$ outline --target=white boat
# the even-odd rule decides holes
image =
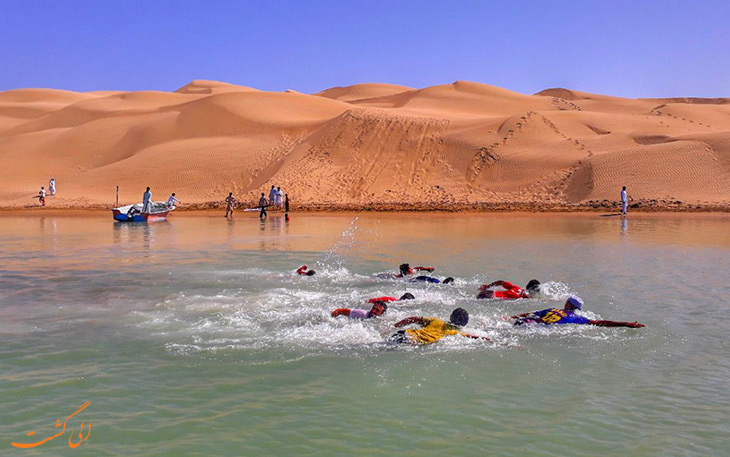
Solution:
[[[148,222],[165,220],[168,214],[176,208],[173,206],[168,206],[166,202],[151,202],[148,207],[146,212],[142,211],[143,207],[142,203],[133,204],[119,207],[112,209],[114,219],[123,222]]]

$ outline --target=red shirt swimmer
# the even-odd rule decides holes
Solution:
[[[531,279],[524,290],[511,282],[501,280],[495,281],[489,284],[480,286],[477,298],[480,299],[490,298],[511,299],[530,298],[535,294],[539,292],[540,282],[535,279]],[[503,290],[493,290],[492,287],[502,287]]]
[[[308,266],[306,265],[307,264],[303,265],[296,270],[299,275],[312,276],[316,274],[315,270],[308,270]]]

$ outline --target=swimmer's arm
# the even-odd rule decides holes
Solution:
[[[518,287],[513,284],[507,281],[501,280],[497,280],[485,286],[484,285],[480,287],[480,291],[481,290],[487,289],[492,287],[501,286],[506,289],[511,289],[516,287]]]
[[[436,269],[433,267],[429,267],[417,266],[412,268],[416,269],[414,270],[423,271],[427,271],[432,272]]]
[[[515,319],[533,316],[536,316],[535,312],[526,312],[528,313],[523,313],[511,316],[509,316],[509,319]]]
[[[381,297],[371,298],[366,301],[369,303],[374,303],[379,301],[382,302],[398,301],[398,299],[394,297],[384,296],[385,297]]]
[[[637,322],[626,322],[603,320],[589,320],[587,324],[592,325],[607,327],[619,327],[640,328],[645,327],[645,325]]]
[[[335,310],[331,313],[331,317],[336,317],[341,315],[350,316],[351,309],[347,308],[339,308]]]
[[[407,318],[406,318],[394,324],[395,327],[402,327],[410,324],[414,324],[425,325],[425,319],[422,317],[416,316],[412,316]]]
[[[463,332],[458,333],[462,336],[474,339],[480,339],[488,341],[493,341],[488,337],[475,335]]]
[[[305,264],[306,265],[301,266],[297,271],[298,274],[300,275],[304,275],[307,274],[303,271],[305,270],[309,267]]]

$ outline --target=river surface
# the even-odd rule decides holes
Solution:
[[[72,216],[0,214],[0,455],[159,456],[612,456],[729,456],[730,448],[730,331],[726,322],[730,292],[730,217],[726,215],[631,215],[625,218],[585,214],[530,215],[486,214],[295,214],[290,222],[275,214],[262,224],[254,214],[239,213],[230,221],[217,214],[173,214],[168,222],[145,224],[114,223],[109,215]],[[470,311],[469,332],[492,338],[492,342],[455,337],[421,348],[385,344],[398,320],[412,315],[447,317],[456,306]],[[514,327],[503,316],[551,307],[561,307],[569,293],[581,295],[588,318],[643,322],[643,329],[584,326]],[[540,299],[509,301],[475,300],[478,285],[502,278],[523,285],[534,277],[545,283]],[[416,300],[394,303],[382,318],[363,321],[329,315],[337,307],[366,308],[367,298],[414,293]],[[435,266],[434,277],[454,276],[450,285],[411,283],[384,277],[401,263]],[[294,270],[304,263],[318,272],[313,277],[299,277]],[[36,445],[20,449],[10,443]]]

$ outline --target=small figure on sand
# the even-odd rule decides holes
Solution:
[[[258,205],[260,209],[260,219],[263,219],[262,220],[267,218],[267,213],[265,208],[269,205],[269,203],[265,197],[265,195],[262,191],[258,204]],[[272,185],[272,190],[273,192],[274,188]]]
[[[171,208],[175,207],[177,203],[182,203],[176,197],[174,191],[168,199],[167,204],[167,205],[170,209]]]
[[[230,213],[230,216],[234,215],[233,214],[234,209],[237,203],[237,200],[233,196],[231,191],[228,196],[225,200],[226,204],[226,213],[224,217],[228,218]]]
[[[390,339],[391,342],[413,344],[428,344],[433,343],[447,336],[451,336],[458,335],[476,339],[481,339],[490,341],[490,338],[462,332],[461,328],[467,324],[469,320],[469,314],[464,308],[457,308],[452,311],[448,324],[445,322],[435,317],[427,317],[411,316],[396,323],[394,327],[403,327],[410,324],[416,324],[422,327],[418,329],[410,329],[402,330],[392,335]]]
[[[627,212],[628,202],[628,198],[626,190],[626,186],[623,186],[622,189],[620,196],[621,198],[622,207],[621,214],[626,216]]]
[[[46,192],[43,186],[41,186],[40,191],[39,189],[38,196],[39,202],[41,206],[45,206],[45,202]]]
[[[479,288],[479,292],[476,298],[479,299],[498,298],[503,299],[511,299],[530,298],[539,292],[540,284],[539,280],[533,279],[527,283],[525,290],[510,282],[501,280],[495,281],[489,284],[481,285]],[[496,287],[501,287],[503,290],[495,290]]]
[[[143,205],[142,212],[145,213],[149,213],[151,209],[151,202],[152,194],[150,190],[150,187],[147,187],[146,190],[143,195]]]
[[[56,192],[56,181],[54,177],[52,177],[49,182],[49,192],[51,196],[55,196]]]
[[[515,319],[514,325],[537,324],[549,325],[554,324],[576,324],[591,325],[609,327],[623,327],[638,328],[645,327],[645,325],[637,322],[625,322],[602,320],[592,320],[585,317],[575,314],[575,310],[581,310],[584,303],[582,299],[575,295],[571,295],[566,301],[563,309],[551,308],[510,316],[510,319]]]

